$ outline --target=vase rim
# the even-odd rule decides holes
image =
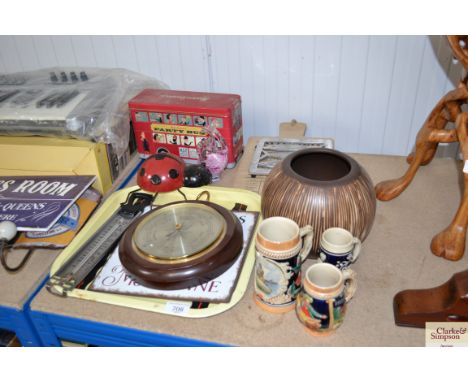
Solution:
[[[360,173],[360,167],[357,161],[345,154],[337,150],[322,148],[308,148],[306,149],[299,150],[290,154],[283,160],[282,165],[283,172],[295,178],[299,178],[302,181],[309,184],[332,185],[347,183],[359,177]],[[310,178],[302,175],[293,169],[292,165],[293,161],[302,156],[310,154],[321,154],[321,153],[337,157],[345,162],[349,167],[349,171],[343,176],[329,180],[323,180]]]

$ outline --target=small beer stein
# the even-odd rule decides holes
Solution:
[[[342,228],[335,227],[325,230],[322,234],[320,244],[319,257],[320,261],[334,265],[340,269],[344,269],[349,267],[351,263],[355,262],[361,250],[361,241],[355,237],[348,231]]]
[[[300,228],[293,220],[283,217],[271,217],[266,219],[260,224],[256,237],[255,291],[255,303],[266,311],[277,313],[283,313],[294,309],[295,298],[301,289],[301,266],[309,254],[312,245],[313,231],[311,225]]]
[[[324,263],[317,263],[309,267],[305,273],[303,284],[303,289],[296,299],[296,314],[300,322],[305,326],[309,333],[316,335],[326,335],[332,333],[342,324],[346,311],[347,304],[353,296],[356,290],[356,273],[350,269],[340,270],[332,264]]]

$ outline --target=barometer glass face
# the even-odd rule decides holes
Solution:
[[[145,219],[143,219],[136,229],[133,238],[135,246],[142,252],[148,256],[161,259],[178,259],[188,257],[198,253],[213,244],[220,236],[224,230],[226,222],[223,216],[214,209],[203,204],[189,203],[182,203],[164,207],[153,212]]]

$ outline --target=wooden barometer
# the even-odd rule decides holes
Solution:
[[[243,243],[243,237],[241,224],[232,212],[221,206],[208,201],[183,201],[166,204],[159,207],[136,220],[126,231],[121,240],[119,250],[120,259],[123,265],[141,284],[160,289],[180,289],[197,285],[217,277],[227,270],[235,261],[241,250]]]

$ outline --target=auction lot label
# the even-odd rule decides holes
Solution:
[[[426,346],[431,347],[468,347],[468,322],[428,322],[426,325],[425,335],[426,341]]]

